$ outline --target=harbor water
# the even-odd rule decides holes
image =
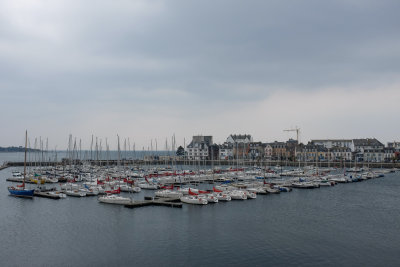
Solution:
[[[16,168],[8,168],[0,172],[0,227],[1,231],[0,258],[2,266],[400,266],[400,173],[390,173],[384,177],[357,183],[339,184],[333,187],[305,190],[295,189],[291,192],[274,195],[258,195],[255,200],[236,201],[198,206],[183,205],[182,209],[155,206],[131,209],[115,205],[100,204],[96,197],[74,198],[55,200],[41,198],[23,199],[8,196],[6,180]],[[145,196],[153,195],[153,191],[143,191],[136,194],[124,194],[140,201]]]

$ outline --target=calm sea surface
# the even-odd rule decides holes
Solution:
[[[234,201],[204,206],[192,206],[184,205],[182,209],[163,207],[146,207],[134,209],[98,203],[96,197],[55,200],[36,198],[32,200],[15,198],[8,195],[6,179],[14,168],[0,170],[0,258],[1,266],[400,266],[400,177],[399,173],[372,180],[350,184],[340,184],[334,187],[309,190],[296,190],[278,195],[259,195],[256,200]],[[145,195],[153,195],[152,191],[143,191],[133,197],[142,200]]]
[[[47,152],[31,152],[27,153],[27,162],[49,162],[60,161],[64,158],[69,158],[70,154],[66,151],[59,151],[57,152],[51,151]],[[120,159],[143,159],[144,156],[152,156],[156,155],[163,156],[172,156],[174,153],[170,151],[120,151]],[[107,160],[107,159],[114,160],[118,159],[118,151],[109,151],[108,153],[104,152],[96,154],[97,152],[83,151],[81,152],[75,152],[73,158],[78,158],[84,160],[90,159],[94,159]],[[0,152],[0,166],[5,162],[24,162],[24,152]]]

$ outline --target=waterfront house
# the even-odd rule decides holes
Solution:
[[[272,146],[268,143],[263,144],[264,146],[264,158],[267,158],[265,159],[271,160],[272,158],[273,151]]]
[[[264,156],[264,146],[262,142],[252,142],[250,143],[249,144],[249,154],[250,158],[254,160],[263,158]]]
[[[363,139],[353,139],[354,146],[354,150],[356,151],[360,151],[378,149],[382,150],[384,149],[384,145],[379,141],[375,138],[367,138]]]
[[[385,147],[384,150],[384,161],[387,162],[391,162],[396,159],[396,149],[393,147]]]
[[[294,160],[295,158],[296,152],[298,145],[298,141],[293,139],[289,139],[286,143],[286,157],[290,160]]]
[[[272,155],[271,159],[274,160],[283,160],[287,158],[286,142],[280,142],[276,141],[272,143],[267,144],[272,148]]]
[[[311,140],[311,143],[318,145],[324,146],[326,148],[330,149],[334,147],[346,147],[351,149],[351,151],[354,151],[354,144],[352,139],[319,139],[315,140]]]
[[[233,159],[234,152],[233,149],[233,144],[225,142],[221,145],[219,145],[219,159],[224,160]]]
[[[394,148],[396,152],[397,150],[399,153],[400,149],[400,142],[393,141],[395,142],[388,142],[388,146],[386,147],[390,148]]]
[[[328,150],[328,160],[337,161],[351,161],[352,159],[352,152],[350,147],[336,147],[336,146],[329,149]]]
[[[227,143],[234,144],[242,143],[247,144],[254,141],[253,140],[251,136],[251,135],[246,134],[240,135],[242,134],[230,134],[226,140]]]
[[[366,138],[362,139],[353,139],[354,148],[355,160],[358,162],[381,162],[384,160],[383,149],[384,149],[384,145],[379,141],[375,138]]]
[[[363,152],[363,158],[364,162],[383,162],[384,160],[384,150],[382,149],[364,149]]]
[[[203,160],[210,159],[210,154],[211,156],[210,149],[211,145],[213,144],[213,140],[212,136],[203,136],[199,135],[201,136],[193,136],[192,141],[187,147],[187,155],[189,160]]]
[[[304,161],[326,161],[328,158],[328,149],[322,145],[316,145],[310,142],[306,145],[301,145],[299,146],[297,151],[296,152],[296,156],[297,160]]]

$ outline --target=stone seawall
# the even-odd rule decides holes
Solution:
[[[275,166],[302,167],[306,166],[333,167],[361,167],[366,166],[372,168],[400,168],[400,162],[394,163],[361,162],[356,163],[352,162],[304,162],[280,161],[267,161],[239,160],[239,162],[234,160],[220,160],[216,161],[206,160],[197,161],[179,160],[175,161],[139,160],[121,160],[119,164],[123,166],[133,165],[137,166],[150,165],[166,165],[171,166],[176,165],[199,166],[210,166],[214,165],[215,167],[222,166],[264,166]],[[63,159],[61,162],[27,162],[27,166],[43,166],[68,165],[70,164],[68,160]],[[117,160],[93,160],[84,162],[89,163],[92,165],[105,166],[114,166],[118,164]],[[0,167],[0,169],[15,166],[24,166],[24,162],[7,162],[6,165]],[[73,161],[72,164],[82,164],[83,162],[79,161]]]

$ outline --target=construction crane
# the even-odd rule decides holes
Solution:
[[[300,128],[298,128],[297,126],[293,129],[287,129],[282,131],[290,132],[295,131],[296,133],[297,138],[297,142],[299,145],[299,138]]]

